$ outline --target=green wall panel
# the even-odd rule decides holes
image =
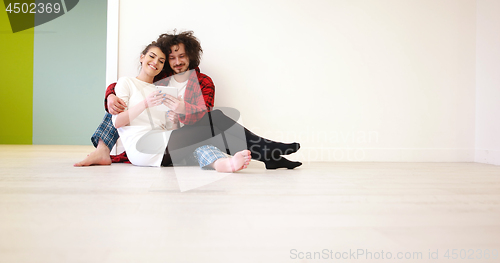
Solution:
[[[91,135],[104,115],[103,102],[105,87],[106,53],[106,29],[107,1],[99,0],[86,0],[80,2],[69,12],[58,18],[39,26],[35,27],[34,45],[33,96],[33,144],[48,144],[89,145]]]
[[[1,57],[0,69],[0,144],[32,144],[32,110],[33,88],[33,46],[34,32],[33,28],[13,34],[7,14],[2,1],[0,13],[0,59]]]

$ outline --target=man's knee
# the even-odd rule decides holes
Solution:
[[[214,117],[221,117],[219,116],[224,115],[222,111],[218,109],[211,111],[211,115]]]
[[[240,116],[240,112],[237,109],[229,107],[225,107],[218,109],[214,110],[215,114],[217,117],[221,118],[232,119],[230,120],[235,121],[239,120]]]

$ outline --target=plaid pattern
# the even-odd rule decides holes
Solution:
[[[93,135],[92,134],[91,140],[94,146],[97,147],[100,138],[101,138],[111,151],[111,150],[115,144],[119,137],[119,135],[116,129],[113,125],[112,120],[112,115],[108,113],[106,113],[103,120]]]
[[[221,151],[216,147],[211,145],[203,145],[205,146],[198,147],[193,153],[200,166],[200,168],[213,170],[214,169],[208,166],[217,160],[223,158],[227,158],[227,156]]]

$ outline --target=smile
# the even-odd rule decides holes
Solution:
[[[150,64],[148,64],[149,67],[155,70],[156,70],[158,69],[154,66]]]

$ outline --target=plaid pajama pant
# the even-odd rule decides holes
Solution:
[[[221,158],[227,158],[226,154],[224,153],[216,147],[211,145],[205,145],[195,149],[194,153],[193,153],[200,166],[200,168],[205,169],[212,169],[213,171],[213,168],[207,166],[210,164]]]
[[[91,138],[91,141],[96,148],[100,139],[104,140],[103,141],[111,151],[112,149],[119,137],[118,131],[117,131],[112,122],[112,116],[110,113],[106,113],[103,119],[103,120],[94,133]]]

